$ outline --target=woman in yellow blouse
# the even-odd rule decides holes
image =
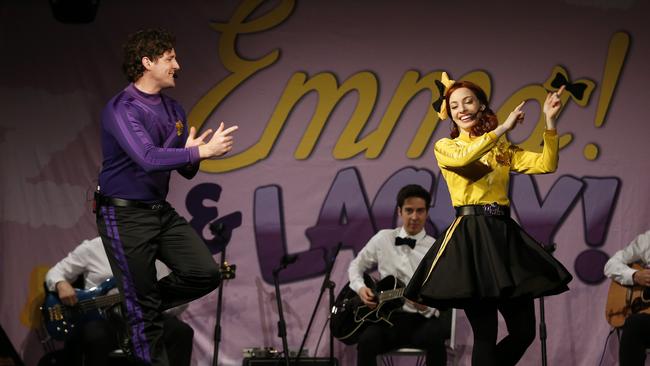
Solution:
[[[537,153],[523,150],[507,141],[505,134],[524,119],[523,103],[516,107],[500,126],[495,113],[490,109],[485,92],[478,85],[465,81],[453,82],[443,73],[442,83],[445,87],[442,100],[434,104],[442,120],[449,116],[453,122],[451,138],[444,138],[435,143],[435,155],[442,174],[447,182],[457,217],[446,231],[436,242],[420,264],[406,290],[405,296],[416,302],[439,308],[452,307],[464,309],[474,333],[472,365],[515,365],[535,338],[534,298],[557,294],[568,290],[567,284],[572,278],[568,271],[510,217],[508,191],[510,171],[534,175],[556,171],[558,158],[558,138],[555,128],[555,120],[561,108],[560,96],[564,88],[548,95],[543,106],[546,122],[543,152]],[[509,334],[497,344],[498,312],[504,316]]]

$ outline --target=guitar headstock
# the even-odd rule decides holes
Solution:
[[[220,269],[221,276],[222,280],[227,280],[234,279],[236,274],[236,264],[230,264],[226,261],[224,261],[224,262]]]

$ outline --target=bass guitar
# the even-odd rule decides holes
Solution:
[[[605,313],[608,323],[612,326],[617,328],[623,326],[627,317],[633,314],[640,313],[650,314],[650,288],[636,285],[632,286],[624,286],[612,280],[609,289],[607,300]],[[634,264],[631,267],[638,270],[644,269],[640,264]]]
[[[338,295],[336,299],[330,315],[330,330],[333,336],[342,342],[348,345],[357,343],[362,330],[370,324],[383,322],[392,326],[390,319],[392,313],[402,307],[405,301],[403,295],[405,284],[393,276],[388,276],[376,283],[369,275],[364,274],[364,280],[366,287],[372,289],[375,294],[377,305],[373,310],[366,306],[357,293],[350,288],[348,282]]]
[[[41,309],[44,321],[45,328],[51,337],[57,340],[65,340],[77,329],[75,328],[84,322],[103,318],[102,310],[122,301],[122,295],[118,293],[107,295],[110,290],[116,287],[116,283],[115,278],[111,277],[98,286],[87,290],[75,289],[76,295],[78,302],[72,306],[64,305],[59,298],[56,292],[46,291],[46,295],[44,303]]]

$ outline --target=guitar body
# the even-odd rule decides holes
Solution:
[[[101,309],[122,301],[120,294],[110,295],[106,295],[108,291],[116,287],[116,283],[115,279],[111,277],[98,286],[87,290],[75,289],[78,302],[73,306],[64,305],[60,300],[56,292],[47,292],[43,305],[41,308],[45,326],[50,336],[57,340],[64,340],[74,333],[78,325],[88,321],[102,319]]]
[[[393,276],[388,276],[376,283],[370,276],[364,274],[364,281],[366,286],[374,291],[375,295],[379,299],[377,307],[371,309],[365,305],[356,292],[349,288],[349,283],[347,283],[336,298],[334,306],[331,311],[330,320],[330,330],[333,336],[342,342],[349,345],[357,343],[363,330],[370,324],[383,323],[388,326],[392,326],[390,319],[391,314],[402,307],[405,299],[401,296],[405,285]]]
[[[607,299],[605,315],[607,320],[610,325],[617,328],[623,326],[627,317],[633,314],[642,313],[650,314],[650,288],[641,286],[624,286],[612,280],[610,286]],[[644,268],[637,264],[630,266],[639,270]]]

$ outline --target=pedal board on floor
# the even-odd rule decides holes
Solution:
[[[310,357],[306,358],[301,358],[297,361],[291,358],[289,364],[292,366],[338,366],[338,360],[335,358],[330,361],[330,357],[318,357],[316,358]],[[284,358],[280,357],[276,357],[272,358],[244,358],[242,366],[282,366],[286,365]]]
[[[243,366],[269,366],[274,365],[282,366],[286,365],[286,361],[281,352],[273,347],[252,347],[243,349]],[[309,353],[308,349],[303,349],[299,361],[294,360],[298,354],[297,350],[289,350],[290,366],[338,366],[338,360],[335,358],[330,361],[330,357],[308,357]]]
[[[274,357],[283,358],[282,352],[278,350],[273,347],[253,347],[242,349],[243,357],[246,358],[276,358]],[[294,350],[289,350],[289,357],[293,358],[297,357],[298,351]],[[301,357],[309,357],[309,349],[306,348],[302,350]]]
[[[243,357],[246,358],[270,358],[279,357],[279,351],[273,347],[252,347],[250,348],[246,348],[242,349]]]

